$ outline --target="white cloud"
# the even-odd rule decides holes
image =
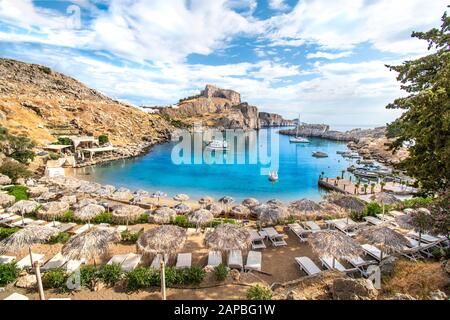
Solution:
[[[325,59],[332,60],[347,57],[351,55],[352,53],[352,51],[346,51],[337,53],[333,53],[318,51],[319,52],[312,53],[308,53],[306,57],[308,58],[306,59],[324,58]]]
[[[285,2],[284,0],[268,0],[269,7],[272,9],[277,10],[285,10],[289,8],[289,7]]]

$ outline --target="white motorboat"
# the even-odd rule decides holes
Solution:
[[[227,150],[228,148],[228,146],[227,141],[221,140],[211,140],[206,147],[207,148],[213,150]]]
[[[268,176],[269,181],[274,182],[278,181],[279,180],[278,173],[275,171],[269,173],[269,178]]]
[[[295,137],[290,137],[289,141],[291,142],[289,143],[308,143],[310,142],[307,138],[299,136],[299,129],[301,124],[300,119],[300,114],[298,120],[298,121],[296,129],[296,133]]]

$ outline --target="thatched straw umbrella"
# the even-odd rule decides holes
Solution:
[[[238,217],[248,217],[250,213],[250,209],[247,207],[243,205],[239,205],[232,207],[230,212],[233,216]]]
[[[323,210],[323,207],[319,204],[311,200],[305,198],[295,201],[291,202],[288,207],[288,210],[290,214],[296,216],[300,216],[310,214],[315,214]]]
[[[257,199],[253,198],[247,198],[242,201],[242,205],[247,207],[250,208],[254,207],[255,206],[259,205],[259,201]]]
[[[88,221],[88,225],[90,225],[90,221],[94,218],[100,214],[104,213],[106,210],[103,206],[95,204],[89,204],[79,209],[74,212],[74,217],[82,221]]]
[[[3,193],[0,193],[0,207],[5,208],[6,208],[14,204],[16,200],[16,199],[14,196]]]
[[[269,206],[263,210],[262,211],[259,217],[259,221],[264,224],[275,224],[283,221],[289,217],[289,213],[286,209],[282,207]]]
[[[64,214],[68,212],[70,208],[69,204],[65,202],[52,202],[44,204],[39,210],[38,209],[37,216],[39,219],[43,219],[47,221],[53,221],[57,218],[64,216]]]
[[[104,254],[108,251],[110,242],[120,241],[119,235],[115,229],[95,226],[89,229],[84,232],[70,238],[62,248],[61,253],[68,259],[79,260],[84,259],[88,260],[92,259],[96,266],[96,262],[95,258]]]
[[[177,194],[177,195],[173,197],[173,200],[177,201],[181,203],[182,203],[189,200],[191,198],[188,195],[184,194]]]
[[[214,202],[214,198],[213,198],[209,196],[204,196],[206,197],[202,197],[198,202],[201,206],[202,207],[213,203]]]
[[[80,200],[75,204],[73,206],[75,209],[79,209],[87,205],[92,204],[96,204],[98,203],[97,200],[90,198],[85,198]]]
[[[177,214],[176,211],[170,208],[166,207],[162,207],[157,209],[149,215],[149,222],[152,223],[161,224],[165,224],[169,223],[174,220]]]
[[[111,197],[116,190],[116,187],[115,187],[111,185],[104,185],[99,189],[97,190],[95,194],[100,197],[107,198]]]
[[[341,232],[333,230],[325,230],[310,234],[308,238],[308,242],[311,246],[314,252],[319,256],[331,256],[333,260],[332,268],[335,268],[335,259],[351,259],[359,256],[362,251],[361,247],[350,237]]]
[[[177,214],[183,215],[188,213],[192,211],[192,209],[189,205],[182,203],[178,203],[180,204],[175,205],[173,209],[175,210]]]
[[[36,278],[38,286],[40,298],[41,300],[45,300],[44,292],[40,273],[39,262],[34,263],[32,256],[32,246],[42,243],[47,242],[53,236],[59,233],[59,230],[55,228],[46,226],[42,226],[30,225],[14,233],[10,236],[4,240],[0,242],[0,253],[11,252],[19,252],[26,248],[28,248],[30,258],[31,266],[35,268]]]
[[[382,217],[384,221],[385,209],[385,205],[389,205],[398,204],[402,202],[398,199],[392,194],[384,192],[380,192],[373,195],[370,199],[382,205]]]
[[[223,207],[220,205],[216,203],[211,203],[204,208],[209,211],[216,217],[221,215],[223,211]]]
[[[351,196],[345,195],[331,202],[342,207],[350,211],[358,213],[362,213],[366,207],[366,203],[362,200],[358,198]]]
[[[118,190],[112,194],[111,199],[116,201],[129,203],[130,202],[132,201],[134,197],[135,197],[131,191],[127,190],[119,191],[120,189]]]
[[[156,191],[158,192],[154,192],[151,196],[151,197],[159,199],[158,200],[158,206],[160,203],[160,198],[168,197],[167,196],[167,194],[161,191]]]
[[[208,247],[212,248],[213,250],[224,251],[226,252],[232,250],[248,250],[251,244],[251,239],[250,234],[247,229],[231,224],[221,224],[213,230],[209,232],[205,235],[205,241]]]
[[[279,207],[283,206],[283,202],[280,200],[276,199],[273,199],[269,200],[265,203],[271,206],[274,206]]]
[[[372,227],[366,227],[361,229],[358,233],[361,238],[370,243],[380,248],[381,253],[380,260],[381,262],[383,258],[383,251],[388,253],[392,253],[400,251],[409,243],[407,239],[401,234],[385,226],[374,226]]]
[[[221,203],[226,206],[225,207],[226,214],[228,214],[229,210],[229,205],[233,203],[234,203],[234,199],[233,198],[228,196],[225,196],[219,199],[219,203]]]
[[[261,216],[262,212],[268,209],[269,207],[269,205],[265,204],[260,204],[251,208],[251,216],[257,219]]]
[[[425,208],[420,208],[413,211],[408,214],[396,216],[395,219],[397,224],[400,228],[407,229],[412,229],[419,233],[419,245],[420,247],[423,232],[430,231],[432,230],[434,220],[429,210]]]
[[[22,215],[29,214],[33,213],[40,205],[38,202],[30,200],[20,200],[17,202],[8,209],[9,212],[14,213],[18,213]]]
[[[181,248],[182,248],[187,238],[187,234],[185,229],[171,225],[165,225],[152,229],[148,230],[141,235],[137,241],[137,250],[147,256],[154,256],[161,254],[163,258],[161,262],[161,287],[162,299],[166,301],[165,274],[165,262],[166,257],[175,253]]]
[[[132,221],[130,222],[136,221],[139,217],[145,213],[144,209],[140,207],[132,205],[121,205],[117,207],[113,210],[112,217],[113,222],[120,224],[124,223],[128,226],[129,222]]]
[[[150,196],[150,193],[148,191],[141,189],[139,189],[135,191],[134,194],[135,197]]]
[[[194,223],[197,227],[204,225],[213,221],[214,217],[214,216],[209,210],[203,209],[199,209],[187,215],[188,220],[190,223]]]

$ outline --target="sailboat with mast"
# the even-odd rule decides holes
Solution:
[[[308,143],[310,142],[307,138],[299,136],[299,130],[301,125],[300,118],[300,114],[299,116],[298,121],[296,129],[296,133],[295,137],[290,137],[290,142],[293,143]]]

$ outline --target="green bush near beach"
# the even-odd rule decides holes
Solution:
[[[272,298],[272,291],[268,288],[257,284],[251,287],[247,290],[247,299],[252,300],[271,300]]]
[[[70,223],[75,221],[74,214],[75,213],[71,210],[69,210],[62,216],[56,219],[58,221],[64,223]]]
[[[186,216],[181,215],[177,215],[172,223],[172,224],[183,228],[194,228],[197,226],[194,224],[189,222]]]
[[[89,265],[85,265],[80,268],[80,282],[81,286],[87,288],[91,289],[94,287],[98,280],[97,268],[95,266]]]
[[[12,186],[5,189],[8,193],[10,195],[14,196],[16,199],[16,201],[24,200],[28,200],[28,192],[27,194],[28,188],[24,186]]]
[[[169,287],[183,285],[197,285],[202,282],[206,274],[202,268],[194,266],[189,268],[178,269],[174,267],[167,267],[165,270],[166,286]],[[126,286],[129,291],[135,291],[141,289],[158,286],[160,286],[160,271],[156,269],[145,267],[140,267],[126,274]]]
[[[120,265],[115,263],[108,265],[102,265],[97,271],[97,275],[98,279],[102,281],[104,283],[109,286],[114,286],[121,278],[123,274],[123,272]]]
[[[17,267],[15,263],[10,263],[6,264],[0,264],[0,286],[6,286],[6,285],[15,281],[19,275],[20,271]]]
[[[223,281],[227,278],[228,274],[228,269],[224,264],[220,264],[214,268],[214,274],[217,281]]]
[[[67,242],[70,238],[71,237],[69,233],[65,232],[61,232],[51,237],[49,241],[52,244],[60,243],[63,244]]]
[[[6,239],[7,238],[19,230],[19,228],[0,228],[0,240]]]
[[[138,239],[143,232],[142,231],[138,232],[134,232],[129,230],[126,230],[121,233],[121,241],[129,243],[136,243]]]
[[[66,290],[66,283],[68,276],[64,270],[60,268],[52,270],[51,270],[45,273],[42,278],[42,283],[44,288],[47,289],[55,289]]]
[[[111,212],[103,212],[91,220],[91,223],[96,224],[106,223],[107,224],[111,224],[113,223],[112,214]]]
[[[410,208],[414,208],[427,207],[432,204],[433,200],[433,198],[429,197],[417,197],[415,198],[407,199],[403,201],[403,202],[400,206],[403,208],[401,209]]]
[[[9,177],[14,182],[15,182],[20,178],[27,178],[31,176],[32,176],[32,174],[27,168],[27,166],[21,163],[10,160],[5,160],[0,167],[0,173],[5,175]]]

